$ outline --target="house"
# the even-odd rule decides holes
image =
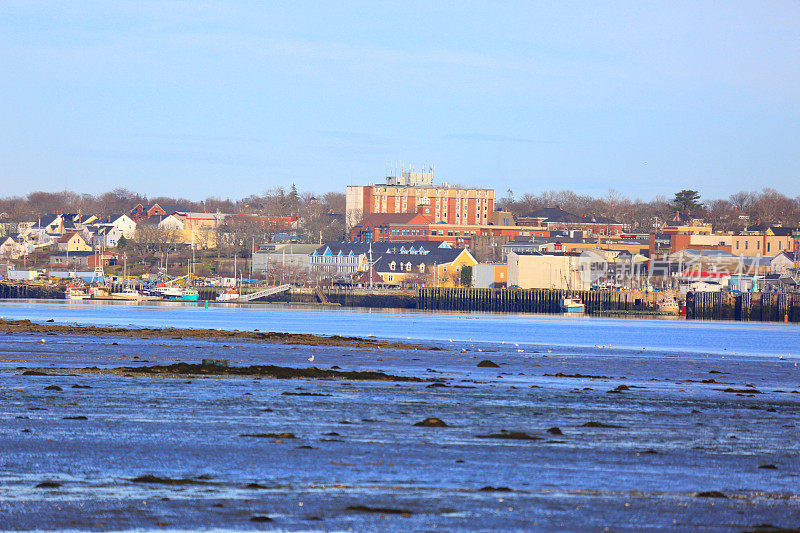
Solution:
[[[91,251],[92,249],[91,245],[87,243],[83,236],[77,232],[71,232],[63,235],[56,240],[57,247],[59,251],[74,252]]]
[[[64,232],[64,220],[62,214],[48,214],[37,217],[27,230],[26,233],[34,233],[45,234],[51,236],[61,236]]]
[[[18,259],[26,254],[26,247],[21,243],[19,234],[11,234],[6,237],[0,237],[0,258],[9,259]]]
[[[186,213],[188,210],[181,206],[155,203],[145,205],[141,204],[137,204],[128,214],[132,220],[136,223],[154,216],[167,216],[179,212]]]
[[[186,229],[185,220],[186,219],[179,214],[175,213],[174,214],[166,215],[159,219],[158,226],[159,229],[174,230],[182,230]]]
[[[57,265],[63,267],[83,267],[92,269],[116,264],[117,256],[115,253],[86,251],[70,252],[51,253],[49,261],[51,265]]]
[[[136,229],[136,222],[131,217],[126,214],[112,214],[100,218],[94,221],[92,225],[96,226],[103,225],[110,225],[116,227],[119,231],[119,235],[124,237],[129,240],[134,238]]]
[[[91,238],[91,244],[93,247],[104,248],[113,248],[117,246],[121,237],[125,237],[120,227],[110,223],[106,224],[96,224],[91,226],[88,231],[90,232]]]
[[[793,272],[797,272],[798,266],[800,263],[800,252],[783,252],[773,257],[770,263],[770,271],[774,274],[787,275]]]
[[[424,286],[456,287],[461,284],[461,271],[465,266],[472,267],[478,263],[467,249],[447,247],[433,247],[429,250],[417,248],[413,253],[410,248],[401,247],[391,248],[374,260],[371,268],[367,265],[367,276],[370,271],[381,276],[384,285],[391,286],[417,287]]]

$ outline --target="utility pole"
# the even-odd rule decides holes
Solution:
[[[373,264],[372,245],[372,241],[370,241],[369,252],[369,275],[370,289],[374,288],[373,287]]]

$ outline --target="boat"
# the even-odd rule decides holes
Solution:
[[[661,297],[656,301],[657,309],[661,312],[673,314],[679,314],[680,310],[680,305],[674,297]]]
[[[585,313],[585,307],[583,303],[580,298],[574,297],[566,297],[562,302],[562,312],[570,314],[581,313]]]
[[[143,295],[139,291],[130,287],[125,287],[122,291],[118,292],[112,292],[111,297],[115,299],[134,300],[143,300]]]
[[[199,301],[199,292],[195,289],[184,289],[182,295],[179,299],[183,301]]]
[[[68,285],[65,291],[65,295],[66,299],[73,300],[80,300],[90,298],[90,296],[85,289],[85,288],[77,286],[72,285]]]
[[[235,288],[231,288],[226,290],[222,293],[217,296],[217,301],[228,301],[239,300],[240,296],[239,290]]]
[[[189,301],[195,301],[199,300],[199,294],[197,290],[189,288],[190,289],[183,289],[179,287],[171,286],[161,286],[153,289],[150,293],[166,300]]]

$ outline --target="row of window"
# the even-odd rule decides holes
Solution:
[[[412,266],[411,262],[403,263],[399,263],[399,265],[395,261],[389,262],[389,269],[394,272],[397,268],[399,266],[399,270],[404,270],[408,272],[412,272]],[[425,264],[421,262],[418,268],[420,273],[425,273]]]
[[[767,253],[771,252],[771,242],[766,242],[766,251]],[[746,250],[749,248],[749,241],[745,240],[743,249]],[[782,242],[778,242],[778,252],[783,251]],[[735,249],[740,249],[740,241],[737,240],[735,244]],[[761,242],[756,240],[756,249],[760,251],[760,246]],[[791,247],[787,246],[786,250],[789,250]]]

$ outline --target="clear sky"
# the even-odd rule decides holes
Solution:
[[[67,188],[95,193],[121,186],[152,195],[240,197],[280,185],[321,192],[382,180],[390,164],[435,164],[437,179],[519,193],[565,188],[600,195],[611,189],[645,200],[686,187],[699,189],[706,199],[769,186],[796,197],[800,189],[800,1],[709,2],[484,2],[383,2],[107,1],[47,2],[4,0],[0,9],[0,196]]]

